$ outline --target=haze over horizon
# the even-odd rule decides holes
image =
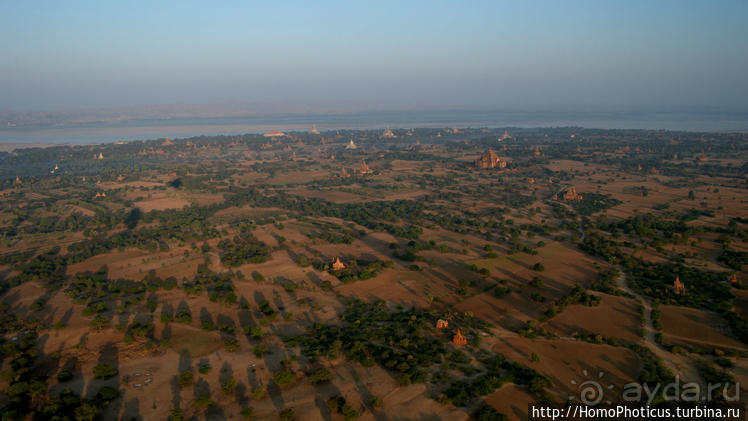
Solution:
[[[380,2],[373,4],[338,2],[296,2],[272,3],[130,2],[124,3],[81,1],[73,2],[7,2],[0,20],[0,46],[4,57],[0,64],[0,109],[27,111],[128,107],[145,104],[218,104],[225,103],[328,104],[332,106],[430,108],[635,110],[642,109],[697,108],[739,111],[748,110],[748,28],[744,23],[748,14],[747,2],[643,1],[595,2],[589,1],[513,3],[483,2],[456,5],[449,2]]]

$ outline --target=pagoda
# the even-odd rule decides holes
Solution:
[[[388,128],[384,130],[384,131],[380,137],[383,139],[393,139],[397,137],[391,129]]]
[[[461,332],[458,328],[453,338],[453,343],[456,345],[466,345],[467,343],[467,339]]]
[[[349,150],[353,150],[357,149],[357,145],[354,142],[352,138],[346,146],[345,149]]]
[[[347,267],[339,260],[341,259],[337,258],[332,262],[332,270],[337,271],[345,269]]]
[[[436,328],[438,329],[447,328],[448,326],[448,321],[442,319],[438,319],[436,324]]]
[[[316,125],[313,125],[313,126],[309,133],[312,134],[316,135],[320,135],[320,131],[317,129]]]
[[[583,197],[582,195],[577,193],[576,189],[574,187],[570,187],[561,197],[561,199],[565,201],[580,201],[584,198]],[[559,196],[557,194],[556,196],[556,200],[559,200]]]
[[[374,172],[373,170],[369,168],[365,161],[365,160],[362,159],[362,163],[359,172],[362,175],[373,174]]]
[[[681,281],[680,280],[678,276],[677,275],[673,284],[673,290],[676,295],[685,296],[686,294],[686,289],[685,284]]]

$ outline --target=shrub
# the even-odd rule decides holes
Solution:
[[[58,373],[57,378],[58,382],[66,382],[72,380],[73,376],[73,374],[68,370],[63,369]]]
[[[321,367],[312,372],[309,377],[309,381],[313,384],[317,385],[318,384],[327,383],[333,380],[333,374],[330,370],[325,367]]]
[[[254,400],[260,400],[264,398],[266,393],[264,386],[259,386],[255,388],[254,388],[252,392]]]
[[[107,402],[111,401],[115,399],[119,396],[119,390],[115,388],[108,386],[104,386],[97,392],[96,398],[102,401]]]
[[[213,403],[213,402],[209,395],[202,395],[195,399],[195,405],[199,408],[206,408],[214,404]]]
[[[280,420],[283,421],[291,421],[295,420],[295,414],[293,409],[289,408],[282,410],[279,414]]]
[[[194,380],[194,375],[192,371],[190,370],[186,370],[182,372],[181,372],[179,376],[179,383],[182,388],[187,387],[193,384]]]
[[[252,420],[254,416],[254,411],[253,407],[249,406],[242,408],[241,412],[240,413],[241,418],[245,420]]]
[[[94,377],[98,379],[107,379],[115,376],[118,374],[118,370],[109,364],[102,363],[96,365],[93,370]]]
[[[289,386],[294,383],[295,377],[293,373],[288,369],[285,368],[278,371],[273,374],[273,379],[276,384],[281,387]]]
[[[228,395],[232,394],[235,390],[237,385],[236,381],[233,379],[228,379],[228,380],[224,382],[221,386],[222,392],[227,395]]]

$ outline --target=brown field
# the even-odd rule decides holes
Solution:
[[[729,348],[741,350],[745,349],[743,344],[734,339],[727,324],[715,313],[691,308],[663,305],[661,308],[665,342],[674,344],[691,345],[698,347],[716,347]]]
[[[190,205],[190,202],[187,200],[179,198],[171,198],[165,197],[163,198],[145,200],[139,201],[134,203],[144,212],[148,212],[154,210],[179,209]]]
[[[601,305],[594,307],[588,307],[580,305],[573,305],[547,323],[547,328],[552,332],[557,333],[561,336],[569,336],[576,332],[586,331],[608,337],[617,338],[632,343],[642,342],[639,333],[640,326],[638,304],[635,300],[601,293],[594,293],[602,298]]]
[[[605,383],[614,385],[614,390],[622,391],[623,385],[635,378],[640,368],[640,360],[633,352],[625,348],[567,340],[528,339],[514,336],[499,339],[492,349],[514,360],[525,364],[551,379],[554,385],[552,388],[554,397],[557,401],[564,402],[579,392],[572,381],[576,381],[577,385],[586,379],[596,379]],[[620,396],[610,393],[605,396],[613,402],[621,401]],[[534,351],[541,359],[537,362],[530,362],[530,356]]]

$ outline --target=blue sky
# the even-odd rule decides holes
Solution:
[[[0,109],[35,110],[179,103],[253,102],[354,104],[375,106],[458,107],[521,109],[628,109],[682,107],[714,107],[735,110],[748,110],[748,2],[744,1],[443,1],[154,1],[0,1]]]

